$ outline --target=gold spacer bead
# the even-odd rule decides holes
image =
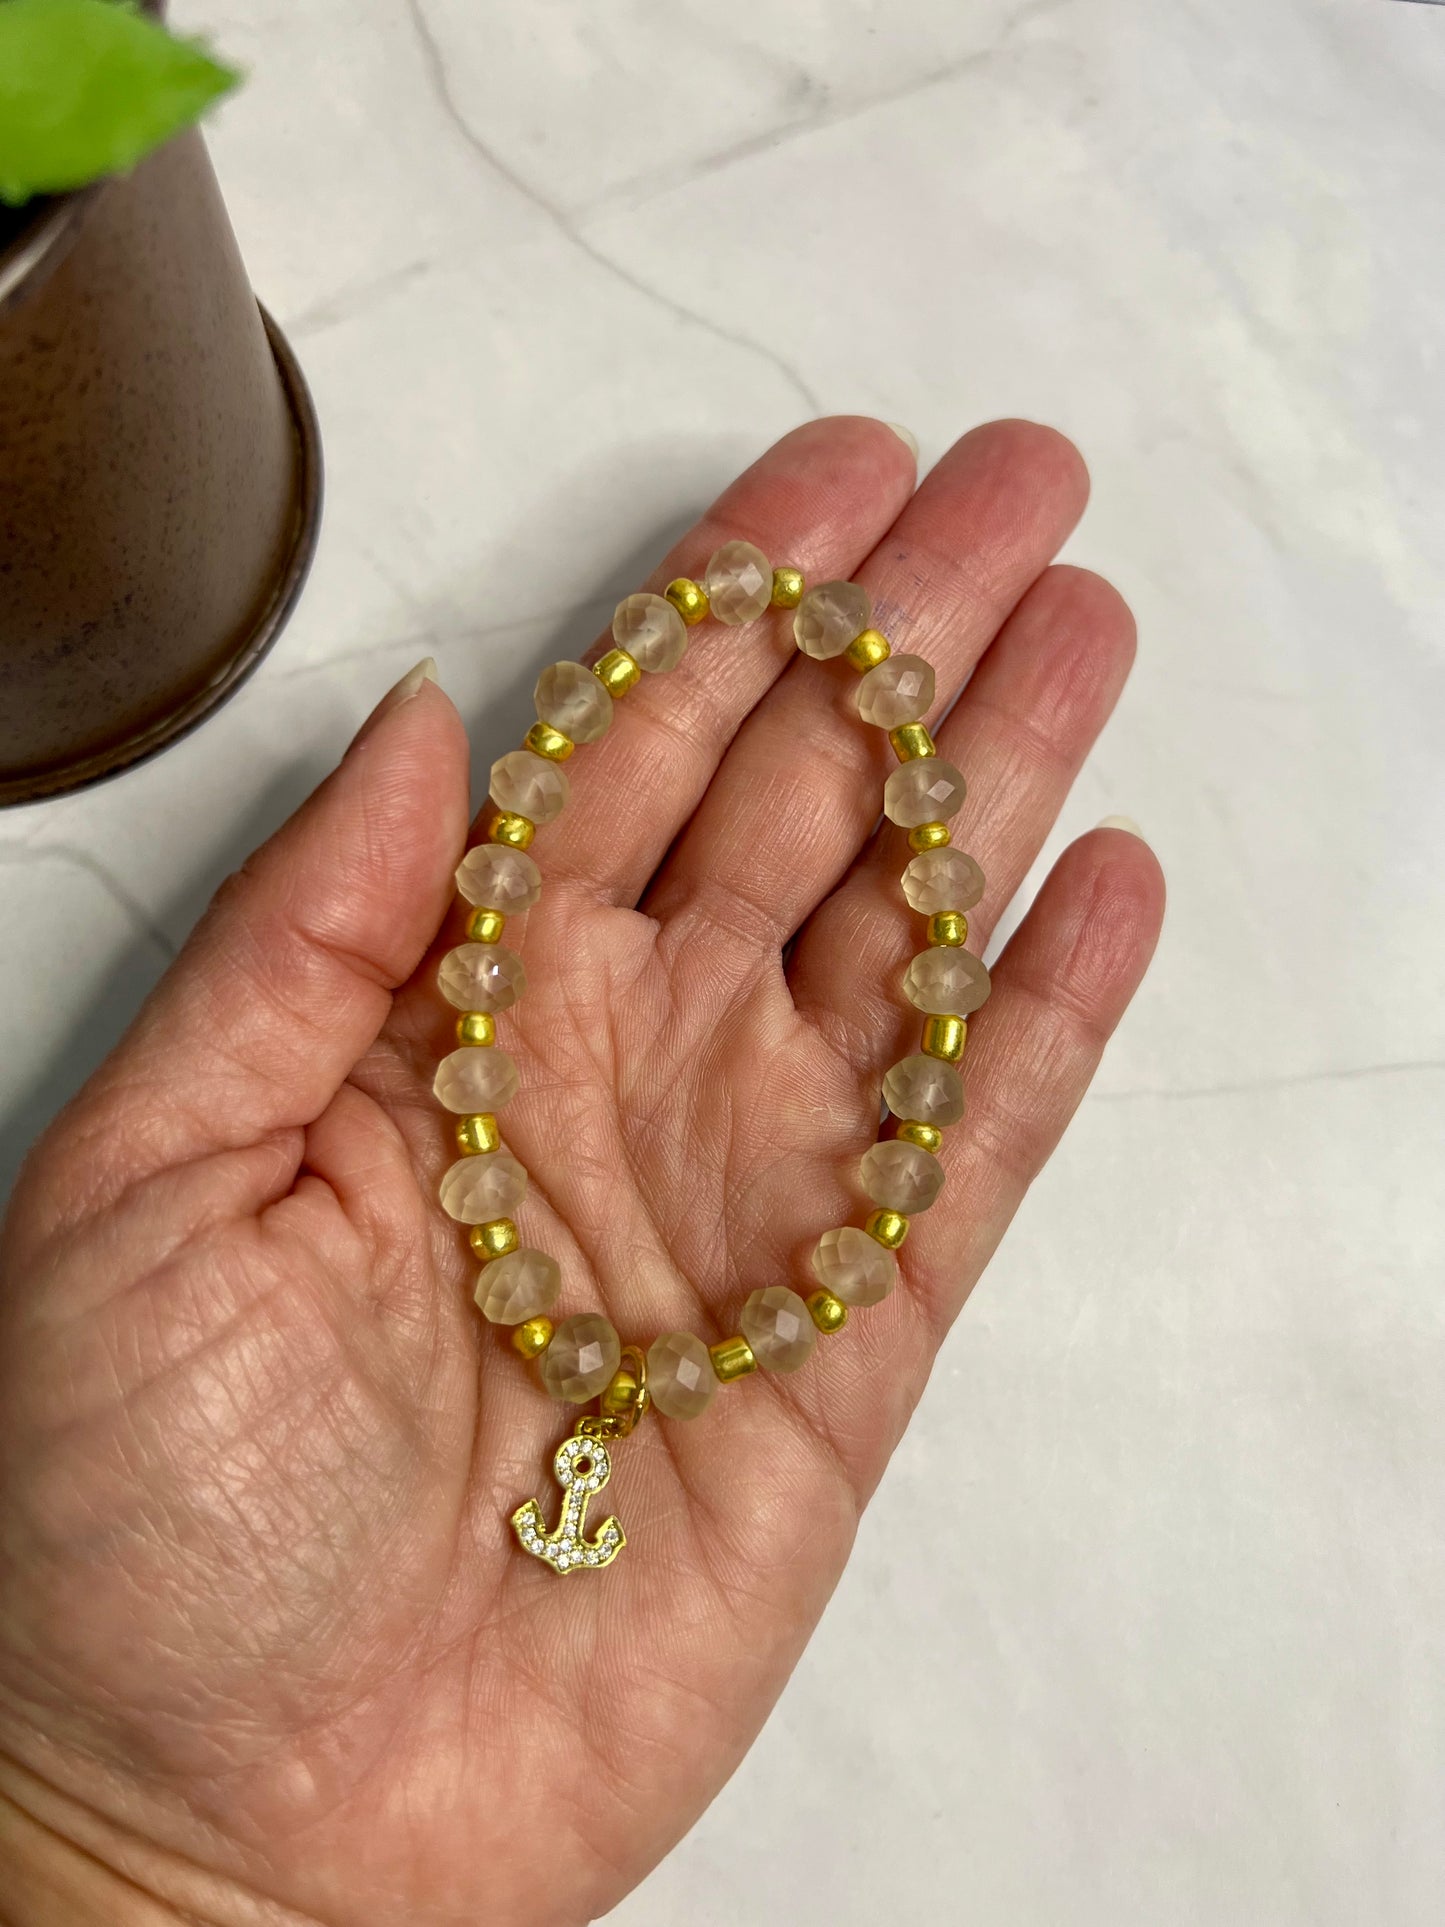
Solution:
[[[524,747],[550,760],[561,762],[571,756],[575,747],[574,742],[563,733],[544,721],[539,720],[531,728],[524,739]]]
[[[757,1370],[757,1360],[744,1337],[737,1335],[716,1343],[708,1348],[714,1371],[720,1382],[727,1383]]]
[[[938,946],[960,947],[967,943],[968,931],[967,916],[959,912],[941,912],[930,917],[927,928],[928,941],[931,945]]]
[[[909,1227],[909,1218],[898,1212],[884,1207],[876,1210],[865,1220],[864,1230],[887,1249],[897,1249],[905,1240]]]
[[[803,574],[793,567],[774,568],[771,601],[773,607],[791,609],[797,607],[803,596],[805,585]]]
[[[966,1046],[967,1021],[958,1015],[930,1015],[924,1023],[921,1047],[924,1054],[955,1063],[962,1058]]]
[[[455,1032],[459,1044],[470,1046],[491,1046],[495,1041],[495,1020],[491,1013],[477,1012],[465,1012],[457,1019]]]
[[[469,1242],[475,1254],[485,1262],[505,1255],[517,1249],[519,1244],[519,1237],[516,1225],[510,1218],[502,1218],[488,1223],[471,1227],[469,1233]]]
[[[492,909],[478,908],[472,911],[466,926],[466,934],[470,940],[487,944],[499,942],[506,922],[504,913]]]
[[[665,598],[674,606],[688,626],[695,626],[710,614],[710,604],[707,594],[700,584],[690,578],[680,577],[673,580],[664,591]]]
[[[922,723],[915,722],[903,725],[889,732],[889,741],[901,762],[936,755],[936,748],[930,733]]]
[[[501,1143],[499,1127],[495,1115],[483,1113],[457,1118],[455,1126],[455,1136],[458,1147],[466,1156],[494,1152]]]
[[[618,647],[608,651],[593,667],[593,673],[614,698],[620,697],[636,684],[642,673],[640,666],[628,652]]]
[[[622,1365],[602,1393],[599,1402],[601,1412],[615,1418],[634,1421],[644,1416],[650,1407],[651,1399],[646,1387],[628,1365]]]
[[[888,658],[891,653],[891,646],[887,638],[876,629],[870,628],[861,632],[848,646],[844,653],[847,659],[861,672],[869,670]]]
[[[935,822],[915,827],[909,831],[907,838],[910,849],[919,853],[950,844],[950,832],[947,823]]]
[[[511,1336],[511,1345],[523,1358],[534,1359],[544,1352],[551,1341],[554,1331],[553,1322],[545,1316],[540,1315],[526,1320],[514,1327]]]
[[[489,815],[485,828],[485,840],[496,841],[518,849],[527,849],[534,837],[536,826],[532,821],[516,813],[498,810]]]
[[[942,1130],[934,1125],[914,1120],[907,1120],[899,1123],[895,1134],[898,1139],[911,1143],[936,1155],[940,1151],[942,1142]]]
[[[819,1331],[826,1334],[836,1333],[846,1324],[848,1317],[848,1307],[825,1288],[813,1292],[806,1301],[811,1318]]]

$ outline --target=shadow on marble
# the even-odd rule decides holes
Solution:
[[[481,714],[462,710],[471,746],[470,779],[475,808],[480,809],[486,796],[491,762],[518,742],[535,720],[533,689],[542,667],[559,660],[584,660],[605,634],[617,602],[637,588],[701,515],[703,507],[693,507],[657,525],[651,535],[636,542],[605,575],[595,595],[540,630],[543,640],[525,649],[518,647],[493,665],[497,691]]]
[[[119,1041],[169,963],[158,955],[154,937],[141,932],[118,953],[106,974],[104,990],[59,1041],[40,1074],[18,1092],[0,1117],[0,1207],[7,1199],[25,1155],[51,1121]],[[222,882],[287,819],[328,772],[308,759],[278,773],[256,806],[239,816],[210,860],[175,891],[157,922],[161,929],[191,931]]]
[[[23,1159],[50,1121],[115,1047],[167,966],[151,934],[139,933],[117,955],[106,974],[104,991],[81,1015],[48,1058],[42,1071],[19,1090],[0,1117],[0,1205],[8,1196]],[[696,519],[691,512],[677,516],[629,549],[607,573],[596,598],[573,610],[544,631],[545,640],[490,666],[497,690],[480,713],[468,703],[462,712],[472,746],[471,791],[479,806],[485,795],[491,761],[518,741],[534,719],[531,693],[541,667],[562,657],[582,658],[594,646],[615,602],[635,587]],[[278,773],[256,805],[236,818],[214,854],[174,891],[155,923],[162,931],[190,933],[222,882],[293,814],[330,772],[331,765],[308,756]]]

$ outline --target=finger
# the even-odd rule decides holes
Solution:
[[[965,1061],[968,1115],[943,1136],[944,1189],[931,1209],[914,1217],[899,1255],[899,1288],[881,1304],[850,1316],[845,1342],[829,1346],[817,1369],[788,1378],[768,1376],[758,1395],[769,1393],[797,1427],[797,1443],[814,1440],[821,1446],[814,1464],[797,1447],[781,1458],[768,1428],[729,1406],[717,1423],[731,1426],[722,1451],[702,1451],[699,1434],[684,1426],[673,1440],[696,1498],[717,1494],[717,1517],[733,1516],[762,1570],[768,1559],[783,1560],[771,1518],[739,1519],[720,1490],[720,1464],[733,1479],[746,1455],[794,1466],[794,1476],[829,1494],[839,1467],[859,1504],[875,1486],[924,1386],[939,1343],[1081,1101],[1108,1042],[1140,983],[1157,942],[1164,906],[1164,882],[1156,860],[1144,842],[1124,831],[1095,831],[1066,850],[998,962],[991,999],[972,1022]]]
[[[247,1146],[295,1128],[297,1135],[323,1111],[388,1014],[392,989],[414,971],[446,910],[466,825],[468,751],[460,718],[433,680],[405,681],[379,707],[330,778],[224,886],[118,1049],[79,1095],[56,1144],[86,1174],[73,1200],[82,1212],[108,1201],[108,1191],[207,1153]]]
[[[1116,703],[1135,657],[1135,626],[1127,606],[1108,583],[1084,570],[1056,566],[1036,581],[984,657],[957,707],[938,732],[939,752],[965,772],[969,788],[963,809],[952,826],[954,845],[976,857],[988,885],[979,906],[969,908],[969,949],[981,955],[993,922],[1019,887],[1047,837],[1079,769]],[[810,921],[791,960],[790,979],[796,1006],[843,1052],[871,1073],[879,1043],[899,1034],[898,975],[923,941],[922,920],[909,909],[899,878],[911,855],[902,831],[884,823],[848,878]]]
[[[790,611],[773,610],[740,630],[709,620],[690,630],[688,651],[677,670],[644,677],[616,704],[612,726],[594,751],[582,750],[566,764],[573,800],[561,818],[541,832],[536,853],[549,877],[574,879],[611,902],[633,904],[704,791],[739,725],[794,655]],[[658,593],[677,575],[700,576],[710,555],[724,542],[738,537],[755,543],[775,566],[794,566],[817,578],[851,570],[893,520],[914,486],[914,453],[890,426],[867,418],[839,417],[809,423],[787,435],[732,484],[643,586]],[[594,657],[612,646],[610,634],[598,643]]]
[[[680,945],[699,921],[748,945],[773,947],[788,938],[849,865],[877,818],[882,780],[894,761],[883,732],[864,723],[856,710],[857,675],[845,660],[824,664],[800,657],[741,730],[704,801],[647,898],[648,912],[674,924]],[[891,531],[854,573],[873,599],[875,623],[889,634],[896,651],[919,654],[934,667],[937,713],[947,707],[1008,614],[1065,539],[1083,509],[1088,483],[1080,458],[1064,437],[1029,422],[999,422],[966,434],[924,482]]]
[[[904,1251],[903,1273],[940,1338],[997,1245],[1032,1181],[1045,1164],[1087,1089],[1109,1040],[1138,987],[1158,942],[1165,905],[1164,877],[1152,850],[1130,831],[1094,830],[1066,849],[997,964],[990,999],[971,1024],[964,1065],[968,1107],[964,1121],[944,1136],[945,1187],[937,1204],[914,1220]]]

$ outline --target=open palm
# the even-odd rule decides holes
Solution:
[[[516,1550],[507,1517],[531,1493],[553,1514],[550,1457],[566,1419],[470,1299],[476,1264],[433,1200],[453,1145],[430,1082],[452,1035],[434,964],[457,933],[450,878],[465,842],[467,750],[458,714],[432,682],[381,706],[330,781],[226,888],[125,1041],[32,1155],[6,1226],[1,1370],[0,1792],[50,1840],[77,1843],[100,1878],[209,1922],[311,1921],[372,1927],[587,1921],[636,1883],[713,1797],[759,1729],[839,1575],[862,1507],[922,1390],[936,1346],[1079,1098],[1153,948],[1163,899],[1156,864],[1136,837],[1101,831],[1070,848],[1004,952],[966,1059],[970,1114],[946,1142],[944,1196],[909,1235],[898,1292],[819,1347],[804,1372],[728,1386],[695,1424],[650,1419],[614,1452],[609,1492],[632,1543],[609,1571],[561,1580]],[[878,1077],[917,1033],[897,985],[919,932],[897,889],[902,834],[874,832],[888,743],[857,720],[850,670],[797,658],[786,615],[738,631],[704,625],[675,674],[647,678],[621,702],[610,735],[572,760],[573,805],[537,839],[542,901],[509,929],[530,986],[500,1027],[522,1077],[503,1129],[531,1177],[521,1230],[562,1264],[561,1313],[602,1308],[627,1339],[679,1328],[720,1338],[755,1285],[802,1281],[819,1231],[857,1218],[856,1158],[876,1134]],[[1060,437],[1020,422],[975,431],[914,492],[910,452],[880,423],[839,418],[794,432],[735,484],[657,575],[695,572],[720,540],[745,535],[778,562],[867,584],[880,628],[937,667],[940,746],[971,782],[957,837],[989,875],[973,948],[1024,877],[1125,677],[1134,646],[1126,609],[1097,577],[1047,564],[1084,505],[1083,468]]]

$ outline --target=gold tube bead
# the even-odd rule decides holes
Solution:
[[[673,580],[664,591],[665,599],[672,603],[688,626],[695,626],[710,614],[710,603],[706,592],[700,584],[690,578],[680,577]]]
[[[519,1237],[516,1225],[510,1218],[503,1218],[483,1224],[472,1226],[469,1232],[469,1242],[474,1253],[485,1262],[505,1255],[517,1249],[519,1244]]]
[[[964,1054],[967,1034],[967,1020],[957,1015],[931,1015],[925,1020],[921,1045],[924,1054],[954,1063],[958,1062]]]
[[[455,1125],[455,1140],[464,1155],[476,1155],[493,1152],[499,1147],[501,1140],[496,1115],[483,1113],[457,1118]]]
[[[545,1316],[540,1315],[523,1321],[512,1329],[511,1345],[523,1358],[532,1359],[539,1357],[551,1342],[554,1330],[553,1322]]]
[[[495,1041],[495,1020],[492,1014],[481,1012],[466,1012],[457,1018],[455,1033],[459,1044],[466,1046],[492,1046]]]
[[[477,908],[472,911],[466,926],[466,935],[470,940],[488,944],[495,943],[500,940],[506,921],[504,913],[492,909]]]
[[[789,609],[796,608],[802,599],[805,587],[804,575],[792,567],[774,568],[771,601],[772,607]]]
[[[825,1334],[832,1334],[842,1329],[848,1318],[848,1307],[825,1288],[814,1291],[806,1301],[811,1318],[818,1330]]]
[[[938,946],[959,947],[966,944],[968,935],[968,921],[965,914],[958,912],[941,912],[930,917],[927,927],[927,934],[930,945]]]
[[[936,747],[929,731],[922,723],[915,722],[902,725],[889,732],[889,741],[901,762],[936,755]]]
[[[875,628],[868,628],[861,632],[848,646],[844,653],[848,661],[860,672],[869,670],[888,658],[891,653],[891,646],[887,638]]]
[[[915,1145],[935,1155],[941,1150],[942,1132],[938,1126],[915,1120],[907,1120],[899,1123],[895,1134],[897,1138]]]
[[[899,1212],[885,1208],[880,1208],[869,1215],[864,1224],[865,1231],[877,1241],[889,1249],[897,1249],[905,1240],[909,1227],[909,1219]]]
[[[948,825],[942,822],[935,822],[915,827],[909,831],[907,840],[911,850],[919,853],[950,844],[950,833]]]
[[[575,743],[563,733],[544,721],[538,720],[529,730],[524,739],[524,747],[550,760],[562,762],[573,754]]]
[[[612,648],[593,667],[593,673],[614,698],[622,697],[640,678],[642,673],[639,663],[626,651],[619,648]]]
[[[757,1359],[744,1337],[736,1335],[708,1347],[714,1371],[720,1382],[727,1383],[757,1370]]]
[[[485,826],[485,839],[520,849],[526,849],[534,839],[536,825],[531,821],[518,813],[496,810],[489,817]]]

